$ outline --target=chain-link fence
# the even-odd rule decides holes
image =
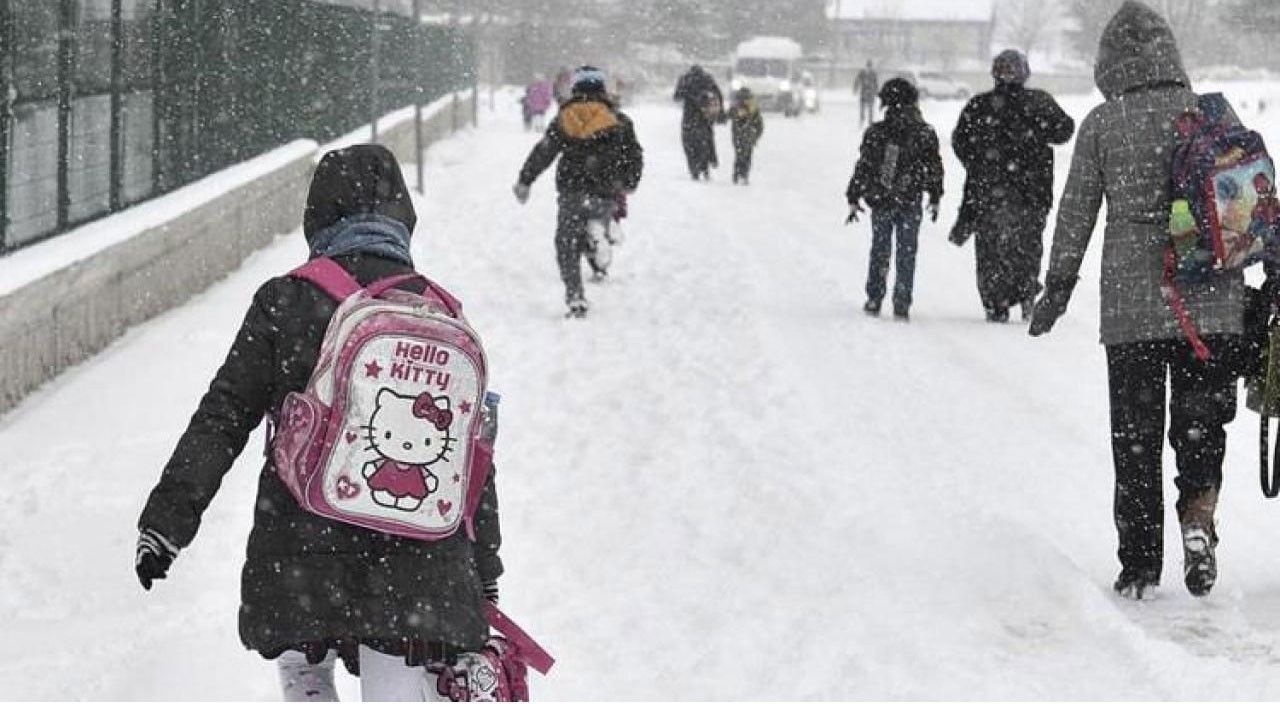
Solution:
[[[475,51],[464,28],[420,23],[410,0],[361,0],[344,4],[311,0],[0,0],[0,241],[0,254],[172,189],[299,137],[330,140],[398,107],[430,101],[473,83]]]

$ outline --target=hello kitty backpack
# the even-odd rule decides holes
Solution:
[[[491,468],[493,447],[480,433],[483,400],[486,392],[486,359],[480,340],[462,315],[459,301],[430,281],[415,274],[385,278],[364,288],[331,258],[317,258],[289,274],[311,282],[339,302],[323,339],[317,364],[305,390],[288,394],[281,406],[270,447],[278,475],[305,510],[330,519],[414,539],[440,540],[462,529],[474,540],[472,521]],[[396,288],[412,281],[426,286],[420,294]]]

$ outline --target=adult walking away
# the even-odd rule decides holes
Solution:
[[[1227,425],[1236,413],[1236,374],[1229,357],[1243,330],[1245,291],[1242,273],[1226,273],[1182,289],[1187,311],[1213,354],[1208,361],[1199,360],[1163,296],[1163,255],[1168,242],[1173,119],[1196,104],[1171,28],[1161,16],[1142,3],[1129,1],[1121,7],[1103,31],[1093,75],[1105,99],[1082,122],[1057,219],[1043,294],[1035,306],[1030,332],[1034,337],[1048,332],[1066,309],[1104,197],[1108,208],[1101,273],[1101,340],[1107,351],[1112,447],[1116,481],[1114,505],[1121,569],[1113,588],[1125,598],[1149,598],[1161,579],[1163,527],[1162,462],[1166,377],[1171,379],[1169,439],[1176,455],[1178,499],[1175,505],[1183,539],[1185,585],[1194,596],[1208,594],[1216,579],[1214,516],[1221,484]]]
[[[865,127],[867,123],[875,121],[875,101],[880,88],[877,75],[872,60],[868,59],[865,67],[859,70],[854,80],[853,91],[859,98],[859,119],[860,127]]]
[[[952,243],[961,244],[976,231],[975,253],[978,289],[988,322],[1007,322],[1012,306],[1021,306],[1023,320],[1029,320],[1032,304],[1041,289],[1039,281],[1046,219],[1052,205],[1054,162],[1052,145],[1068,142],[1076,125],[1048,92],[1025,87],[1031,72],[1024,54],[1012,49],[1000,53],[993,62],[994,89],[969,100],[952,135],[952,147],[968,172],[959,219],[951,234]]]
[[[858,161],[846,192],[850,210],[849,220],[856,220],[864,199],[871,208],[872,238],[864,311],[870,315],[878,315],[886,292],[886,282],[895,231],[897,236],[896,273],[893,299],[895,319],[908,320],[911,306],[919,230],[922,218],[921,197],[927,192],[930,218],[936,223],[943,189],[943,169],[936,132],[923,119],[917,105],[918,94],[914,86],[904,79],[896,78],[885,83],[879,95],[885,110],[885,119],[872,124],[864,134]]]
[[[331,669],[337,656],[360,675],[363,700],[437,700],[435,676],[424,667],[482,649],[489,635],[483,601],[497,598],[497,580],[502,571],[496,495],[491,475],[474,520],[474,541],[463,531],[434,542],[410,539],[328,519],[304,509],[283,482],[272,459],[261,470],[241,582],[239,633],[244,646],[278,662],[286,700],[336,700]],[[292,275],[268,280],[256,293],[228,355],[199,404],[140,516],[135,571],[146,590],[166,574],[179,551],[193,541],[204,513],[255,427],[269,414],[277,418],[287,395],[307,387],[338,302],[310,280]],[[396,159],[381,145],[359,145],[326,153],[315,170],[302,223],[312,259],[330,258],[326,266],[363,286],[397,275],[405,291],[424,292],[426,281],[411,274],[410,237],[417,218]],[[447,434],[406,412],[399,417],[418,436]],[[448,397],[432,400],[432,411]]]
[[[514,192],[518,202],[527,203],[532,183],[559,157],[555,183],[559,196],[559,212],[555,246],[569,317],[585,317],[588,308],[582,280],[581,261],[585,253],[598,277],[603,278],[605,268],[595,261],[595,244],[606,241],[590,232],[592,226],[604,228],[617,211],[617,196],[635,191],[643,172],[643,154],[630,119],[613,105],[607,93],[605,73],[595,67],[584,66],[576,70],[571,99],[561,109],[538,144],[531,151],[519,174]]]
[[[679,79],[674,94],[674,99],[683,103],[681,126],[683,147],[690,174],[694,180],[710,180],[709,169],[719,167],[715,144],[714,125],[724,119],[724,105],[723,96],[713,77],[700,66],[694,65]]]

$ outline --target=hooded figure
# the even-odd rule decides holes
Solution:
[[[242,575],[239,629],[242,644],[269,659],[283,656],[304,669],[336,651],[354,672],[367,661],[392,672],[422,672],[422,663],[481,648],[488,635],[481,594],[495,594],[501,568],[496,494],[491,475],[476,521],[476,541],[461,533],[435,543],[411,540],[321,518],[303,509],[280,480],[269,458],[261,470]],[[145,587],[164,575],[178,550],[193,542],[205,511],[252,432],[264,418],[276,416],[287,393],[304,390],[312,373],[336,302],[311,282],[287,276],[270,279],[257,290],[231,349],[200,402],[139,518],[138,574]],[[381,145],[358,145],[325,154],[314,174],[303,219],[311,257],[329,256],[363,286],[385,277],[413,272],[408,243],[417,218],[396,159]],[[404,289],[422,290],[422,281],[407,281]]]
[[[943,169],[936,133],[923,119],[917,106],[918,92],[910,82],[900,77],[885,82],[879,95],[885,110],[884,119],[872,124],[864,134],[855,170],[846,191],[852,220],[861,212],[861,201],[866,200],[872,210],[872,244],[866,289],[867,299],[863,310],[870,315],[879,315],[884,296],[895,231],[898,239],[895,284],[893,298],[895,318],[908,320],[912,298],[918,234],[922,219],[921,196],[927,194],[931,218],[936,223],[939,203],[943,192]]]
[[[1094,77],[1106,101],[1090,112],[1081,125],[1065,190],[1060,202],[1043,297],[1036,303],[1030,334],[1046,334],[1067,307],[1105,196],[1108,208],[1102,251],[1101,286],[1101,338],[1108,360],[1113,456],[1116,475],[1115,516],[1122,569],[1114,589],[1127,597],[1144,597],[1159,583],[1162,564],[1162,435],[1165,422],[1166,377],[1172,377],[1169,439],[1177,457],[1178,514],[1184,543],[1185,582],[1192,594],[1207,594],[1216,579],[1214,511],[1221,481],[1226,425],[1236,414],[1236,381],[1229,354],[1243,328],[1244,285],[1241,273],[1224,273],[1204,283],[1181,288],[1188,311],[1213,353],[1206,363],[1196,358],[1162,292],[1169,222],[1172,122],[1181,112],[1197,105],[1171,30],[1162,17],[1140,2],[1126,2],[1109,22],[1100,41]]]
[[[643,153],[630,119],[615,107],[608,95],[605,73],[596,68],[584,65],[576,71],[571,100],[563,105],[541,140],[531,151],[520,171],[514,192],[521,204],[527,201],[532,183],[558,158],[556,185],[559,196],[559,214],[556,238],[557,259],[570,315],[580,317],[586,315],[587,305],[581,274],[581,259],[586,255],[597,279],[603,279],[606,269],[602,260],[598,262],[596,240],[588,231],[593,221],[605,222],[616,213],[618,196],[636,190],[643,171]]]
[[[995,88],[972,98],[966,105],[952,134],[952,147],[966,169],[966,183],[958,221],[951,234],[952,243],[961,244],[976,232],[976,268],[979,293],[989,322],[1007,322],[1011,306],[1021,306],[1024,320],[1029,319],[1031,306],[1040,289],[1039,277],[1043,252],[1043,231],[1052,204],[1054,160],[1052,145],[1068,142],[1074,131],[1074,122],[1047,92],[1024,87],[1031,74],[1025,56],[1016,50],[1005,50],[994,59],[992,70]]]
[[[700,66],[695,65],[679,79],[673,98],[682,103],[682,142],[690,174],[694,179],[710,180],[709,169],[719,166],[715,145],[714,124],[722,120],[724,113],[723,96],[713,77]]]

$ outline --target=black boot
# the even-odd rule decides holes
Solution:
[[[881,306],[881,300],[868,299],[863,307],[865,313],[871,316],[877,316],[880,314]]]
[[[1159,584],[1159,579],[1158,575],[1149,571],[1132,571],[1128,569],[1123,569],[1115,582],[1113,587],[1116,593],[1125,598],[1135,600],[1149,600],[1154,598],[1155,591]]]

